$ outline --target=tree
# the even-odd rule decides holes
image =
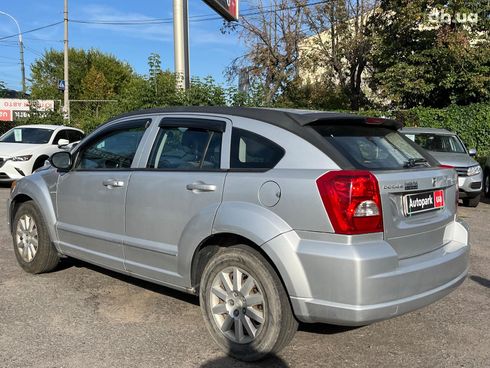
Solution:
[[[377,15],[376,10],[379,1],[373,0],[332,0],[305,7],[304,23],[308,31],[309,36],[302,44],[302,68],[314,76],[321,74],[321,79],[315,82],[320,82],[342,100],[348,97],[351,110],[357,110],[366,103],[366,97],[362,88],[364,83],[369,56],[372,44],[368,29],[371,19]]]
[[[131,67],[126,63],[119,60],[112,55],[103,53],[97,50],[69,49],[69,69],[70,73],[69,88],[70,100],[111,100],[120,95],[135,75]],[[61,92],[57,89],[58,81],[63,79],[63,52],[52,49],[46,51],[42,57],[34,62],[31,67],[31,79],[32,88],[31,98],[36,99],[61,99]],[[71,115],[73,123],[84,129],[93,127],[107,118],[110,114],[120,112],[113,102],[78,101],[71,103]]]
[[[401,0],[382,0],[380,16],[373,20],[373,27],[376,31],[375,44],[372,60],[374,71],[371,85],[379,95],[393,106],[408,108],[418,106],[444,107],[454,103],[463,105],[490,100],[490,45],[488,37],[488,19],[486,15],[490,9],[490,3],[483,1]],[[472,18],[477,13],[477,22]]]
[[[227,71],[228,78],[231,80],[245,73],[253,83],[257,82],[263,85],[264,91],[264,105],[272,104],[278,96],[297,75],[297,63],[299,56],[299,44],[304,36],[302,28],[305,5],[293,0],[254,0],[249,2],[249,7],[255,10],[253,14],[247,16],[243,16],[238,24],[224,26],[226,31],[236,31],[246,47],[246,53],[233,61]]]
[[[103,53],[97,50],[69,49],[69,68],[70,74],[69,87],[70,99],[82,99],[87,93],[85,88],[90,87],[93,93],[98,86],[88,86],[89,80],[84,80],[90,72],[92,74],[89,78],[93,82],[102,78],[105,80],[104,95],[117,95],[124,87],[126,83],[130,80],[134,73],[131,67],[126,63],[119,60],[112,55]],[[34,62],[31,67],[31,89],[33,98],[38,98],[59,99],[61,96],[57,88],[58,81],[63,79],[63,52],[52,49],[46,51],[42,57]]]
[[[0,97],[2,97],[6,95],[6,88],[4,82],[0,80]]]

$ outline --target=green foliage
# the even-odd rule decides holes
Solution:
[[[133,70],[128,64],[118,60],[115,56],[93,49],[89,50],[77,49],[69,49],[69,62],[70,82],[69,87],[70,99],[79,99],[91,97],[108,98],[115,94],[119,94],[133,75]],[[34,62],[31,67],[31,78],[32,82],[31,91],[31,97],[39,99],[61,99],[62,93],[57,89],[58,81],[64,78],[63,71],[63,52],[52,49],[46,51],[42,57]],[[103,80],[102,92],[98,90],[96,83]]]
[[[452,105],[445,109],[425,108],[416,108],[409,110],[398,112],[394,115],[408,126],[442,128],[447,129],[458,134],[468,148],[477,148],[479,158],[490,155],[490,104],[473,104],[468,106],[462,106]]]
[[[404,126],[415,127],[422,127],[443,128],[455,133],[460,137],[468,148],[476,148],[478,152],[478,157],[482,158],[490,155],[490,104],[484,104],[483,103],[464,106],[452,105],[446,108],[439,109],[419,107],[406,110],[383,111],[377,110],[367,110],[356,112],[365,116],[387,117],[396,119],[403,122]]]
[[[287,85],[284,92],[279,99],[276,105],[283,107],[300,108],[318,110],[348,110],[351,106],[351,100],[343,87],[326,81],[313,84],[303,84],[300,79],[297,79]]]
[[[464,105],[490,101],[490,44],[488,36],[488,28],[483,28],[483,24],[488,24],[487,16],[490,3],[482,1],[455,1],[397,0],[382,0],[380,14],[372,19],[372,34],[374,45],[371,61],[374,71],[370,86],[381,98],[391,102],[392,107],[407,108],[420,106],[445,107],[454,104]],[[456,21],[463,19],[474,12],[478,12],[478,22]],[[440,20],[446,19],[453,20],[449,23]]]
[[[0,98],[5,96],[6,94],[6,88],[4,82],[0,80]]]

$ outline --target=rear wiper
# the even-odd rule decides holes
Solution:
[[[424,158],[410,158],[404,163],[404,167],[407,168],[415,167],[415,166],[428,163],[428,161]]]

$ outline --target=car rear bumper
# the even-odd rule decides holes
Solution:
[[[363,236],[359,239],[350,238],[345,245],[300,237],[293,232],[282,235],[265,244],[264,249],[274,262],[282,276],[288,290],[295,315],[302,322],[322,322],[349,326],[363,325],[397,316],[425,306],[448,294],[464,281],[468,271],[469,250],[467,229],[461,224],[455,221],[448,225],[447,233],[449,238],[443,246],[431,252],[405,259],[399,260],[395,251],[381,238]],[[295,251],[293,255],[288,254],[288,248]],[[333,235],[332,240],[336,237],[339,241],[342,237]]]

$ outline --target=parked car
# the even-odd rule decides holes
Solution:
[[[436,160],[445,165],[453,166],[458,174],[459,196],[462,200],[465,206],[473,207],[477,207],[479,202],[482,188],[482,170],[480,165],[473,158],[477,153],[475,149],[467,149],[461,140],[456,134],[444,129],[430,128],[404,128],[400,131],[406,136],[428,151]]]
[[[31,174],[35,170],[43,166],[45,162],[54,152],[58,151],[64,147],[69,147],[71,143],[79,141],[84,137],[84,132],[78,129],[64,126],[52,125],[25,125],[15,127],[8,131],[0,137],[0,182],[9,182]]]
[[[484,166],[483,173],[483,191],[486,198],[490,198],[490,156],[488,156]]]
[[[231,356],[252,362],[287,346],[300,322],[358,326],[397,316],[434,302],[455,289],[467,276],[469,247],[467,229],[455,216],[457,204],[457,178],[454,170],[442,166],[418,146],[397,132],[399,122],[336,113],[265,109],[212,107],[184,107],[139,111],[122,115],[99,127],[70,152],[56,152],[50,159],[53,168],[38,172],[15,183],[8,202],[8,218],[17,260],[23,269],[33,274],[54,270],[61,256],[72,257],[199,296],[205,325],[218,345]]]

